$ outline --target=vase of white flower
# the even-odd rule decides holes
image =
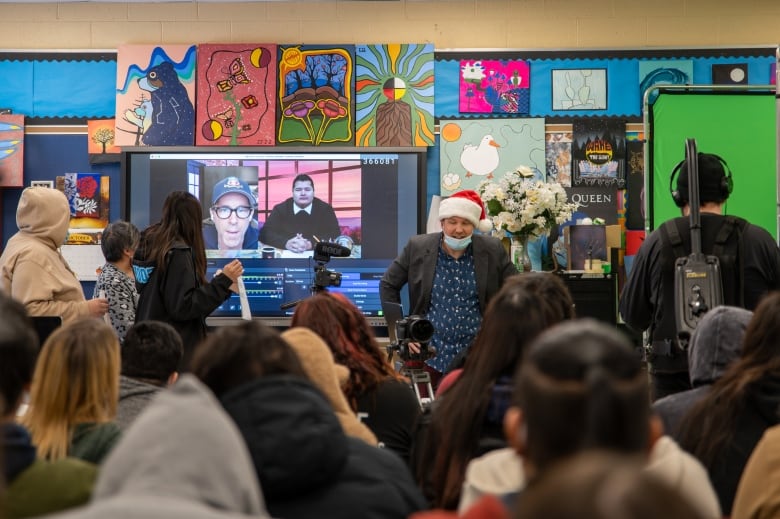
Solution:
[[[480,183],[477,190],[484,203],[487,215],[492,221],[496,230],[503,231],[512,238],[510,253],[515,261],[515,250],[523,261],[514,262],[519,268],[523,265],[523,271],[530,270],[530,258],[528,254],[528,240],[548,235],[552,228],[571,219],[573,211],[578,207],[578,203],[568,202],[565,190],[559,183],[549,183],[534,179],[534,172],[528,166],[519,166],[514,171],[506,172],[498,181],[486,180]]]
[[[511,236],[510,255],[513,263],[519,272],[530,272],[532,269],[531,259],[528,250],[528,236],[514,234]]]

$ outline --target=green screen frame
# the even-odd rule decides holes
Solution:
[[[656,100],[650,107],[650,131],[645,133],[650,142],[646,149],[650,156],[646,162],[652,174],[648,188],[651,194],[646,203],[646,224],[648,232],[669,219],[680,215],[680,209],[675,206],[670,193],[670,177],[674,168],[684,157],[686,138],[695,138],[698,151],[720,155],[728,164],[733,176],[734,188],[724,207],[724,213],[740,216],[764,228],[777,240],[778,231],[777,158],[777,105],[774,91],[757,92],[665,91],[661,89]]]

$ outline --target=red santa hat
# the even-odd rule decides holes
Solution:
[[[473,190],[462,190],[441,201],[439,208],[439,218],[440,220],[455,216],[463,218],[470,222],[481,232],[486,233],[490,231],[493,226],[491,220],[487,218],[483,203],[478,193]]]

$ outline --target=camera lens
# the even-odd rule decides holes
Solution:
[[[422,318],[417,318],[410,321],[409,326],[408,326],[410,338],[416,342],[428,342],[432,337],[434,332],[434,328],[430,320]]]

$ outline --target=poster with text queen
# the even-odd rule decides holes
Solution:
[[[117,52],[116,110],[116,130],[115,145],[120,146],[166,146],[194,144],[195,115],[194,103],[195,87],[196,45],[120,45]]]
[[[530,108],[530,67],[528,61],[516,60],[461,60],[460,65],[459,96],[459,112],[464,113],[498,113],[529,114]]]

